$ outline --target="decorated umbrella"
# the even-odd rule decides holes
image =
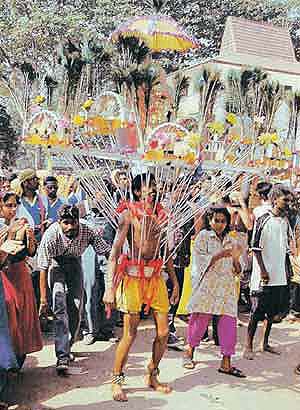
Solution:
[[[193,48],[199,47],[197,41],[190,36],[177,24],[175,20],[169,17],[158,15],[148,15],[150,16],[137,17],[129,20],[123,23],[110,35],[113,42],[118,41],[119,36],[135,36],[143,40],[149,47],[152,51],[159,52],[165,50],[169,50],[183,52]]]

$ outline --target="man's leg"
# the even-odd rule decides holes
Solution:
[[[273,322],[273,319],[271,318],[267,318],[264,322],[263,334],[263,338],[262,343],[261,350],[267,352],[280,355],[280,352],[275,349],[269,345],[269,338]]]
[[[95,341],[95,336],[96,334],[94,326],[95,322],[94,320],[97,316],[96,312],[99,307],[99,299],[92,299],[98,286],[96,281],[95,264],[95,252],[91,246],[84,251],[81,261],[82,265],[83,278],[84,300],[82,314],[83,314],[81,326],[85,332],[84,343],[89,345]]]
[[[261,349],[263,351],[275,354],[280,355],[280,352],[274,348],[269,344],[269,338],[272,326],[275,317],[282,312],[283,300],[286,302],[287,290],[287,286],[268,286],[266,290],[268,291],[266,292],[265,305],[266,319],[264,322],[263,337]]]
[[[184,281],[184,272],[185,268],[181,268],[175,267],[175,271],[179,287],[179,300],[177,304],[175,305],[171,305],[169,311],[168,317],[169,323],[169,331],[170,333],[168,341],[168,345],[173,346],[171,345],[175,346],[179,341],[175,335],[176,331],[175,324],[174,324],[181,297],[182,296]],[[167,284],[167,285],[169,293],[169,297],[171,296],[173,289],[173,285],[171,281]]]
[[[220,342],[219,344],[218,329],[219,316],[217,315],[213,315],[212,323],[212,327],[213,331],[212,330],[213,335],[213,339],[216,346],[219,346]]]
[[[245,359],[252,360],[254,359],[253,346],[253,342],[254,338],[257,328],[259,322],[262,318],[262,312],[260,315],[260,296],[254,296],[252,297],[251,298],[251,309],[250,318],[247,331],[247,335],[245,347],[243,352],[243,356]]]
[[[8,404],[7,406],[4,400],[5,400],[5,392],[7,385],[8,379],[7,375],[7,371],[5,370],[0,369],[0,410],[4,409],[8,409]]]
[[[153,314],[155,322],[156,328],[156,335],[155,339],[153,343],[152,352],[152,359],[148,366],[149,375],[147,377],[147,382],[148,386],[158,391],[165,393],[170,393],[172,390],[167,384],[163,384],[158,381],[159,368],[159,364],[162,358],[167,346],[167,342],[169,333],[168,318],[168,314],[164,313],[154,312]]]
[[[127,397],[125,393],[122,388],[123,370],[126,364],[128,357],[129,351],[136,337],[137,331],[138,326],[140,321],[140,314],[129,314],[124,314],[124,318],[123,335],[116,349],[114,366],[113,373],[114,374],[113,379],[112,385],[113,399],[117,401],[127,401]]]
[[[54,262],[49,271],[50,287],[52,293],[52,297],[54,320],[55,345],[55,349],[57,360],[57,367],[58,371],[62,370],[63,371],[67,370],[69,362],[70,349],[69,338],[69,322],[67,310],[65,276],[63,267]]]
[[[181,296],[182,296],[184,281],[184,272],[185,268],[183,268],[175,267],[175,271],[179,287],[179,300],[177,304],[175,305],[171,305],[169,311],[169,329],[170,333],[175,333],[176,329],[174,323],[175,318],[179,305]],[[167,285],[168,290],[169,294],[169,298],[171,296],[173,289],[173,284],[168,278]]]
[[[66,282],[68,291],[67,296],[67,310],[69,322],[70,336],[71,334],[70,347],[76,341],[80,327],[81,317],[82,313],[83,297],[83,277],[81,265],[81,262],[79,258],[74,258],[65,265],[65,270]]]

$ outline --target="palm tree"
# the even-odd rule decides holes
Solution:
[[[275,115],[283,99],[283,88],[278,82],[270,81],[266,81],[262,89],[263,103],[263,113],[265,117],[265,128],[268,133],[272,128],[273,123]]]
[[[198,90],[199,94],[199,132],[202,133],[204,124],[205,124],[211,119],[216,98],[218,93],[221,88],[220,73],[212,68],[206,64],[201,70],[196,78],[195,86]]]
[[[174,116],[176,120],[178,113],[182,97],[186,95],[190,82],[188,77],[184,75],[181,74],[183,73],[177,73],[175,77],[175,85],[174,106]]]
[[[289,126],[287,139],[293,139],[294,145],[296,140],[298,132],[298,125],[300,110],[300,91],[296,91],[289,94],[287,98],[287,101],[289,108],[290,113]]]
[[[146,4],[149,8],[154,9],[156,13],[157,13],[161,12],[164,7],[165,7],[168,2],[168,0],[146,0]]]
[[[244,136],[245,128],[245,120],[247,117],[252,119],[256,116],[262,116],[264,100],[262,90],[267,79],[267,74],[258,68],[246,68],[241,71],[234,70],[229,72],[225,83],[226,107],[226,111],[235,113],[241,118],[242,133]],[[259,130],[256,130],[253,123],[252,133],[259,132]]]
[[[134,36],[127,36],[119,35],[118,39],[116,43],[116,48],[118,53],[119,59],[119,66],[126,67],[133,65],[138,66],[144,62],[146,58],[150,55],[150,50],[144,41]]]

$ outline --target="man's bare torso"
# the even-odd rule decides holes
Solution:
[[[127,212],[125,217],[127,221],[128,227],[128,232],[127,237],[129,245],[129,251],[131,259],[142,259],[148,261],[153,260],[159,258],[160,254],[160,246],[162,237],[162,233],[161,228],[158,223],[156,215],[144,215],[140,217],[133,216],[131,212]]]

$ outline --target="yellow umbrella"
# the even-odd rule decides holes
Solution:
[[[117,42],[119,35],[126,36],[134,36],[143,40],[152,51],[159,52],[165,50],[169,50],[183,52],[193,48],[199,47],[197,41],[190,36],[178,25],[174,19],[165,16],[155,15],[149,15],[151,16],[137,17],[132,19],[120,25],[111,35],[112,41]]]

